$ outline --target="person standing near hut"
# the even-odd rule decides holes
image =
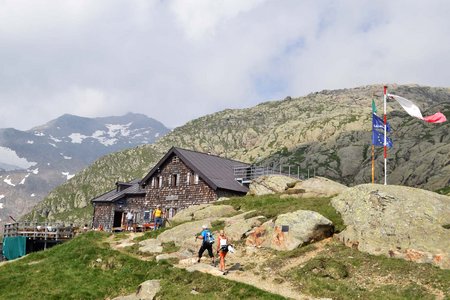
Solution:
[[[162,227],[162,212],[160,204],[159,206],[158,204],[153,214],[155,222],[155,229]]]
[[[133,222],[134,215],[133,214],[131,210],[129,211],[128,212],[126,216],[127,222],[127,230],[132,230]]]

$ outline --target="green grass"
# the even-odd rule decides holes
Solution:
[[[272,250],[272,257],[266,260],[266,261],[262,266],[263,268],[268,267],[272,269],[276,269],[281,267],[285,265],[289,262],[288,260],[293,258],[300,257],[304,255],[308,252],[315,250],[316,248],[313,243],[305,246],[295,248],[295,249],[288,251],[278,251]]]
[[[165,231],[170,229],[174,227],[163,227],[156,230],[147,231],[141,236],[134,238],[134,241],[138,241],[137,242],[149,239],[155,239],[159,236],[158,235]]]
[[[176,252],[180,250],[180,247],[175,245],[175,242],[171,241],[172,242],[162,243],[163,253],[171,253]]]
[[[428,264],[419,264],[398,259],[370,255],[344,246],[339,243],[335,242],[329,244],[323,252],[303,265],[294,268],[281,275],[286,280],[297,286],[302,292],[319,297],[329,297],[335,299],[435,299],[436,295],[431,290],[437,291],[450,299],[450,270],[443,270]]]
[[[280,198],[279,195],[267,195],[263,196],[252,196],[238,197],[216,203],[216,205],[231,205],[238,210],[240,209],[246,211],[255,210],[256,212],[251,215],[262,215],[270,219],[282,214],[299,210],[309,210],[317,212],[332,221],[335,226],[335,230],[338,232],[342,231],[345,227],[342,219],[339,213],[334,209],[330,203],[331,197],[323,198]]]
[[[109,234],[98,232],[90,232],[78,236],[70,241],[47,250],[30,254],[22,259],[8,263],[0,267],[0,299],[101,299],[110,298],[135,292],[136,288],[141,282],[152,279],[160,279],[162,288],[158,295],[158,299],[285,299],[279,296],[268,293],[248,285],[197,272],[191,273],[175,268],[167,262],[142,261],[120,252],[112,250],[104,240]],[[191,294],[192,290],[198,291],[198,295]]]
[[[450,186],[447,187],[443,188],[442,188],[436,191],[437,193],[445,195],[450,195]]]

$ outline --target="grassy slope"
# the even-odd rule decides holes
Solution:
[[[0,267],[0,299],[102,299],[132,293],[141,282],[152,279],[160,279],[162,287],[159,296],[163,299],[216,299],[220,298],[237,299],[283,299],[283,298],[263,291],[248,285],[239,283],[197,272],[191,273],[173,267],[166,262],[160,263],[153,261],[143,261],[110,249],[108,245],[101,242],[108,234],[95,232],[91,232],[80,236],[62,245],[56,246],[48,250],[31,254],[20,260],[6,264]],[[200,293],[196,295],[191,294],[192,289]]]
[[[398,259],[393,259],[382,256],[373,256],[347,247],[334,241],[325,250],[302,266],[296,267],[278,275],[291,282],[307,294],[335,299],[450,299],[450,270],[443,270],[429,264],[419,264]]]
[[[61,299],[102,299],[132,293],[138,284],[148,279],[162,279],[162,290],[159,295],[164,299],[219,299],[283,299],[279,296],[267,293],[253,287],[200,273],[190,273],[174,268],[169,263],[158,263],[154,261],[142,261],[110,249],[108,245],[101,241],[109,235],[104,233],[92,232],[78,237],[72,241],[44,252],[32,254],[18,261],[0,267],[0,299],[26,299],[30,298]],[[329,297],[335,299],[450,299],[450,270],[443,270],[428,264],[418,264],[397,259],[371,255],[348,248],[336,242],[331,242],[309,260],[299,265],[294,261],[305,258],[318,248],[315,243],[289,251],[271,251],[264,264],[244,267],[248,272],[259,273],[276,282],[287,281],[298,288],[299,292],[319,297]],[[262,214],[271,219],[280,214],[301,209],[308,209],[317,211],[333,221],[338,229],[343,230],[342,220],[329,203],[329,198],[296,199],[292,198],[280,199],[278,195],[270,195],[230,199],[219,204],[230,204],[245,211],[256,210],[255,214]],[[153,238],[166,229],[148,232],[145,236]],[[192,295],[191,290],[196,290],[200,295]],[[117,234],[116,238],[123,238],[122,234]],[[96,262],[99,257],[103,262]]]

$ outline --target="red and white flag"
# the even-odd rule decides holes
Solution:
[[[436,114],[429,116],[423,117],[420,110],[418,106],[416,105],[411,101],[405,98],[396,95],[390,94],[388,94],[388,97],[397,101],[408,114],[412,116],[430,123],[441,123],[447,121],[446,117],[442,114],[443,113],[437,112]]]

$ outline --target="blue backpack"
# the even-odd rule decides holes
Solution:
[[[213,244],[215,241],[213,234],[208,230],[206,230],[205,238],[205,242],[211,244]]]

